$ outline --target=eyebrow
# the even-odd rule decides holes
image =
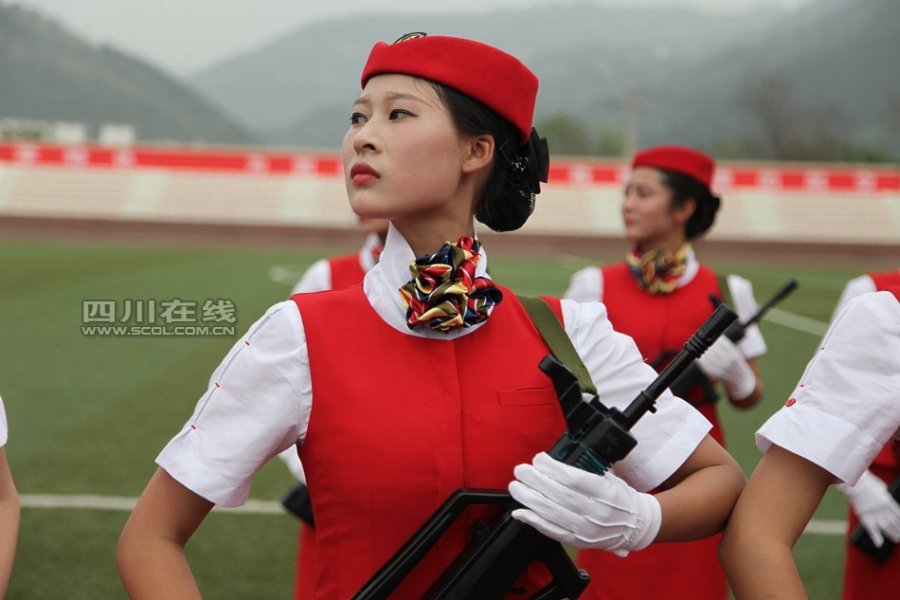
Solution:
[[[401,92],[386,92],[385,97],[388,101],[403,100],[408,100],[426,104],[427,102],[423,99],[414,95]],[[367,96],[361,96],[354,101],[353,106],[360,105],[368,105],[372,103]]]

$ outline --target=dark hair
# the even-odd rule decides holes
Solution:
[[[511,123],[483,104],[451,88],[431,81],[439,96],[447,107],[458,130],[467,135],[491,134],[495,142],[495,153],[493,167],[482,195],[476,200],[475,217],[494,231],[510,231],[520,228],[533,212],[535,197],[532,183],[526,174],[513,168],[513,163],[522,156],[527,155],[528,145],[519,144],[519,131]]]
[[[708,231],[713,224],[721,202],[720,197],[714,195],[707,186],[695,178],[679,172],[665,169],[660,169],[664,176],[664,182],[673,191],[672,202],[672,207],[679,207],[683,205],[689,200],[694,199],[695,209],[692,215],[686,223],[686,238],[690,240],[700,237]]]

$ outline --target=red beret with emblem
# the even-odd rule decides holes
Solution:
[[[521,134],[521,143],[527,142],[531,131],[534,107],[538,88],[538,79],[521,61],[509,54],[486,44],[462,38],[443,36],[431,36],[421,33],[406,34],[392,44],[378,42],[372,49],[362,73],[361,82],[363,88],[371,77],[380,74],[392,73],[403,74],[430,80],[454,89],[482,103],[512,123]]]
[[[710,157],[703,153],[690,147],[674,145],[662,145],[639,151],[633,156],[632,168],[643,167],[650,167],[678,172],[692,177],[704,184],[709,189],[711,186],[715,163]]]

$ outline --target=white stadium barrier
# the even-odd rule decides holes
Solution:
[[[0,143],[0,217],[16,217],[196,224],[353,228],[355,221],[346,200],[339,158],[335,155],[213,148],[169,148],[151,147],[119,148]],[[900,171],[894,166],[721,163],[713,187],[723,198],[723,206],[710,239],[727,241],[889,245],[900,243]],[[627,165],[607,161],[553,159],[549,184],[545,184],[534,215],[521,233],[540,235],[618,237],[622,231],[619,206]]]

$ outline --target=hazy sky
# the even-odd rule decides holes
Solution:
[[[495,8],[570,3],[574,0],[454,0],[450,2],[426,2],[410,0],[269,0],[0,0],[4,3],[27,5],[57,19],[74,32],[94,42],[104,42],[151,62],[175,74],[185,75],[226,57],[254,47],[302,24],[331,17],[340,17],[377,11],[402,13],[419,12],[476,12]],[[796,8],[816,0],[581,0],[612,5],[686,5],[711,10],[740,10],[758,7]]]

